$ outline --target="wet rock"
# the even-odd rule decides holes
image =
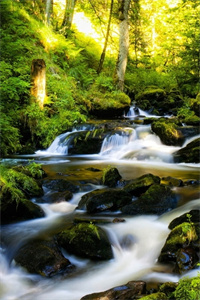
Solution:
[[[155,214],[160,215],[176,207],[177,201],[175,194],[174,194],[168,186],[160,185],[151,185],[148,190],[136,200],[132,202],[132,203],[125,206],[121,209],[122,213],[129,215]]]
[[[91,131],[83,131],[75,133],[74,134],[73,138],[71,138],[70,145],[68,148],[68,154],[72,155],[75,154],[90,154],[99,153],[101,148],[102,143],[104,138],[104,130],[103,128],[99,128]]]
[[[171,221],[168,227],[171,230],[177,226],[185,222],[190,222],[197,223],[199,222],[200,224],[200,210],[190,210],[190,211],[184,214],[183,214],[180,216]]]
[[[200,138],[198,138],[191,142],[186,145],[187,146],[173,153],[174,158],[174,162],[177,163],[185,162],[186,163],[200,163]]]
[[[168,145],[178,146],[182,146],[183,142],[184,142],[185,138],[182,132],[178,126],[172,121],[165,118],[159,118],[152,123],[151,126],[152,131],[158,135],[163,144]]]
[[[116,187],[119,180],[122,178],[120,174],[119,173],[118,169],[114,167],[113,167],[103,170],[103,176],[101,180],[103,185],[105,185],[109,187]]]
[[[36,199],[36,202],[39,203],[58,203],[64,201],[70,201],[72,199],[73,195],[74,194],[70,191],[60,192],[53,191],[52,193],[48,193],[43,197]]]
[[[196,264],[199,259],[199,255],[200,235],[199,223],[194,223],[190,221],[188,222],[184,222],[174,227],[168,236],[164,245],[158,258],[158,262],[167,264],[172,263],[175,267],[173,272],[180,273],[187,271],[196,267]]]
[[[17,199],[19,200],[12,199],[10,194],[6,192],[6,195],[1,196],[0,206],[1,224],[7,224],[18,221],[22,221],[32,219],[40,218],[45,216],[45,215],[41,207],[27,199]]]
[[[131,202],[132,200],[132,196],[128,193],[125,191],[117,189],[98,189],[83,195],[78,205],[78,209],[86,209],[88,213],[96,213],[106,211],[116,211],[120,209],[123,206]]]
[[[199,258],[195,250],[191,247],[186,247],[188,248],[182,248],[177,251],[176,256],[176,262],[175,271],[177,270],[178,273],[182,273],[190,270],[194,268],[196,264],[199,260]]]
[[[154,184],[159,184],[160,182],[160,178],[157,176],[152,175],[154,174],[144,174],[142,176],[130,181],[128,184],[127,183],[123,189],[123,190],[129,193],[134,196],[139,196],[143,193],[147,191],[150,186]]]
[[[47,179],[43,181],[43,187],[60,192],[63,192],[67,190],[73,193],[75,193],[79,191],[79,187],[71,182],[64,179]]]
[[[146,292],[146,283],[142,281],[132,281],[130,282],[129,282],[125,285],[115,287],[106,291],[98,293],[94,293],[89,295],[87,295],[81,298],[81,300],[101,300],[99,299],[112,300],[118,299],[123,300],[132,299],[136,299],[136,296],[140,296]]]
[[[57,240],[59,245],[66,250],[66,251],[79,256],[96,260],[110,260],[113,256],[111,245],[107,236],[106,232],[101,228],[91,223],[90,224],[83,222],[85,223],[79,223],[68,228],[57,235]]]
[[[183,186],[183,181],[180,179],[179,179],[169,176],[165,177],[162,178],[162,183],[166,185],[177,187],[179,187]]]
[[[70,262],[70,261],[63,256],[53,239],[44,241],[39,240],[30,242],[25,245],[19,249],[15,257],[14,258],[17,264],[25,268],[29,272],[34,274],[38,274],[47,277],[51,277],[56,275],[63,274],[71,273],[75,268]]]

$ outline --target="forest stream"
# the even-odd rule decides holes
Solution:
[[[176,146],[167,146],[163,144],[158,136],[151,132],[150,126],[139,122],[134,122],[135,119],[140,120],[149,115],[142,111],[136,116],[133,107],[123,119],[125,126],[121,122],[121,129],[105,137],[99,153],[91,154],[69,154],[70,138],[66,138],[87,129],[95,125],[80,126],[58,136],[47,150],[38,150],[34,155],[27,155],[15,156],[4,159],[11,164],[25,164],[31,160],[41,164],[49,179],[54,178],[65,179],[81,183],[81,189],[73,193],[73,197],[70,201],[48,202],[54,192],[44,186],[44,197],[30,199],[41,207],[45,213],[45,217],[6,225],[2,226],[2,236],[8,243],[9,247],[2,247],[0,255],[1,300],[79,300],[84,296],[92,293],[101,292],[134,280],[142,280],[146,282],[178,282],[183,275],[174,274],[165,266],[156,262],[161,250],[169,233],[168,225],[175,218],[193,209],[198,209],[200,204],[199,195],[199,185],[187,185],[183,187],[173,187],[173,191],[177,196],[177,207],[160,215],[125,215],[118,211],[100,213],[88,216],[84,210],[76,209],[81,197],[85,194],[96,189],[101,189],[105,187],[99,183],[102,170],[108,166],[115,166],[124,180],[131,180],[148,173],[155,175],[161,178],[169,176],[185,181],[190,180],[199,180],[199,164],[174,163],[172,153],[182,147]],[[67,276],[47,278],[26,272],[26,270],[15,264],[13,257],[18,248],[27,240],[36,236],[44,236],[53,232],[75,217],[82,218],[86,217],[106,220],[109,222],[98,225],[106,231],[112,246],[113,258],[107,261],[94,261],[64,252],[63,253],[77,269]],[[195,269],[186,273],[187,276],[196,276],[199,269]],[[123,218],[124,222],[113,223],[109,221],[117,218]],[[189,143],[189,138],[185,143]]]

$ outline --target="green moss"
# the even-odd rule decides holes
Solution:
[[[157,292],[159,293],[154,293],[141,298],[139,299],[142,300],[166,300],[168,299],[166,295],[167,294],[165,294],[161,292]]]
[[[178,286],[175,291],[174,294],[176,300],[196,300],[200,299],[200,275],[196,276],[198,277],[188,278],[184,278],[179,281]]]

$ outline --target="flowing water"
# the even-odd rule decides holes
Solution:
[[[23,163],[32,159],[42,164],[49,177],[55,177],[77,180],[85,183],[81,192],[75,193],[71,201],[62,201],[58,203],[49,203],[35,199],[31,199],[40,204],[46,214],[45,218],[2,226],[2,233],[10,246],[6,250],[2,247],[0,254],[0,300],[78,300],[85,295],[95,292],[100,292],[116,286],[122,285],[132,280],[139,280],[164,282],[169,281],[177,282],[181,276],[172,274],[163,266],[157,264],[157,258],[169,232],[168,225],[171,220],[192,209],[198,208],[200,203],[198,186],[187,186],[173,189],[179,197],[177,208],[160,216],[151,215],[126,217],[123,223],[108,223],[102,226],[107,232],[112,245],[114,258],[106,262],[93,262],[65,253],[66,257],[77,267],[76,273],[65,278],[42,278],[37,275],[28,274],[25,270],[16,265],[12,258],[14,253],[28,238],[52,232],[57,228],[62,227],[64,222],[68,219],[73,218],[74,214],[85,215],[83,211],[74,211],[83,194],[95,189],[103,187],[98,185],[98,180],[101,172],[89,172],[89,166],[100,170],[109,165],[117,167],[124,180],[136,178],[146,173],[152,173],[161,177],[166,176],[171,176],[185,180],[192,179],[199,180],[199,164],[174,164],[172,153],[181,148],[163,145],[158,137],[151,132],[150,126],[144,125],[133,125],[106,136],[104,140],[99,154],[68,156],[68,150],[71,136],[79,131],[86,130],[93,130],[92,126],[80,127],[59,136],[46,151],[37,151],[35,155],[16,157],[9,160],[14,164]],[[139,111],[135,116],[135,111],[133,107],[125,117],[133,119],[139,115],[147,116],[145,112]],[[104,214],[103,218],[113,219],[118,213],[112,214]],[[188,272],[187,276],[195,276],[198,270]],[[43,201],[50,191],[45,190]]]

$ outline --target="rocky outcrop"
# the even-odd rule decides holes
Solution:
[[[113,257],[111,245],[108,238],[106,233],[103,229],[98,226],[91,223],[89,224],[84,222],[80,223],[71,226],[57,235],[57,241],[60,247],[71,253],[82,257],[89,258],[93,260],[108,260]]]
[[[193,210],[177,218],[170,223],[169,228],[172,229],[166,240],[165,245],[164,245],[158,258],[158,262],[166,264],[172,264],[174,272],[182,274],[187,271],[195,268],[199,260],[200,231],[199,226],[199,219],[197,211]]]
[[[89,295],[87,295],[81,298],[81,300],[98,300],[103,299],[107,300],[118,299],[122,300],[133,299],[137,299],[134,297],[140,296],[146,292],[146,283],[142,281],[131,281],[124,285],[115,287],[106,291],[98,293],[94,293]]]
[[[103,173],[102,179],[101,180],[102,184],[112,188],[112,187],[116,187],[119,180],[122,178],[120,174],[119,173],[118,169],[114,167],[110,167],[110,168],[105,169]]]
[[[159,119],[154,121],[151,125],[152,131],[158,135],[163,144],[167,145],[180,146],[182,145],[184,141],[184,137],[179,127],[173,122],[165,118],[161,118]]]
[[[126,184],[123,190],[129,193],[134,196],[139,196],[143,193],[147,191],[150,186],[154,184],[158,184],[160,183],[160,179],[159,177],[152,174],[144,174],[142,176],[132,180]]]
[[[75,268],[70,262],[70,261],[63,256],[57,245],[53,239],[48,240],[38,240],[29,242],[19,249],[17,253],[14,258],[15,262],[19,265],[26,269],[29,273],[38,274],[47,277],[51,277],[56,275],[65,274],[71,273]]]
[[[143,110],[147,111],[151,111],[151,113],[159,115],[170,114],[176,114],[178,108],[182,106],[183,105],[183,101],[178,91],[174,90],[170,92],[166,92],[166,91],[160,88],[151,86],[153,87],[148,87],[143,91],[137,94],[135,97],[136,102],[139,107]],[[162,106],[159,104],[162,103]]]
[[[155,184],[151,186],[150,186],[147,191],[143,194],[136,200],[132,202],[132,203],[125,206],[121,209],[122,213],[129,215],[133,215],[152,214],[160,215],[176,207],[177,203],[176,195],[171,191],[170,187],[164,185]]]
[[[132,196],[128,193],[125,191],[118,189],[100,189],[93,191],[83,195],[78,205],[78,209],[86,209],[88,213],[96,213],[106,211],[116,211],[118,210],[125,205],[131,202],[132,200]]]
[[[43,181],[43,187],[59,192],[65,192],[67,190],[73,193],[75,193],[79,191],[79,187],[73,183],[64,179],[47,179]]]
[[[179,163],[183,162],[188,163],[200,163],[200,138],[198,138],[191,142],[186,145],[187,146],[173,153],[174,161],[174,162]]]
[[[2,176],[0,182],[0,204],[1,224],[7,224],[13,222],[26,220],[44,217],[44,213],[42,209],[35,203],[31,202],[30,198],[34,197],[38,197],[43,195],[43,190],[41,186],[38,182],[24,166],[23,170],[14,168],[9,168],[2,169]]]

